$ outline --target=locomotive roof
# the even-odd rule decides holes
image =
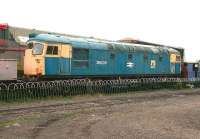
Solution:
[[[72,37],[63,36],[50,34],[38,34],[30,38],[29,41],[37,41],[53,43],[57,43],[70,44],[74,47],[77,48],[96,49],[102,50],[125,51],[129,52],[138,51],[145,51],[149,52],[158,53],[161,51],[164,52],[175,53],[179,54],[180,53],[176,50],[172,48],[155,46],[137,44],[133,44],[122,42],[112,41],[95,39],[91,38]]]

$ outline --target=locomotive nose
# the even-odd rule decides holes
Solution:
[[[35,56],[32,55],[32,49],[28,49],[25,51],[24,64],[24,74],[30,76],[35,76],[42,75],[43,73],[43,61],[41,57]]]

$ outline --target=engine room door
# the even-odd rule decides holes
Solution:
[[[61,45],[60,50],[61,51],[60,56],[60,72],[61,74],[65,74],[69,75],[71,72],[71,55],[72,57],[71,51],[72,53],[71,48],[72,48],[71,46],[66,44],[67,45]]]
[[[111,52],[110,55],[109,69],[109,73],[113,75],[116,73],[116,66],[115,68],[116,64],[115,62],[116,60],[116,53],[115,52]]]

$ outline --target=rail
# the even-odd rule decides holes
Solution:
[[[10,83],[8,84],[4,83],[0,83],[0,101],[26,101],[32,99],[40,99],[52,97],[62,97],[78,95],[91,94],[96,94],[100,93],[105,94],[120,93],[140,91],[146,90],[165,89],[175,89],[192,88],[196,88],[200,87],[200,78],[187,79],[183,78],[143,78],[141,79],[131,79],[109,80],[98,80],[92,81],[83,79],[65,80],[48,81],[28,82]]]

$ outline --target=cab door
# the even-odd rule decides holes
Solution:
[[[170,68],[171,74],[175,74],[176,72],[176,54],[170,54]]]
[[[111,52],[109,58],[109,74],[114,75],[116,72],[116,61],[115,63],[116,59],[116,52]]]
[[[174,74],[175,74],[176,70],[175,71],[176,67],[176,64],[175,63],[171,63],[170,70],[171,68],[171,73]]]
[[[45,58],[45,73],[47,76],[50,75],[59,75],[60,73],[60,53],[59,55],[60,50],[59,45],[55,44],[48,44],[47,47]]]
[[[65,45],[61,45],[60,48],[60,60],[59,58],[60,64],[60,73],[63,74],[69,75],[71,72],[71,59],[72,53],[71,55],[72,51],[72,47],[70,45],[64,44]]]

